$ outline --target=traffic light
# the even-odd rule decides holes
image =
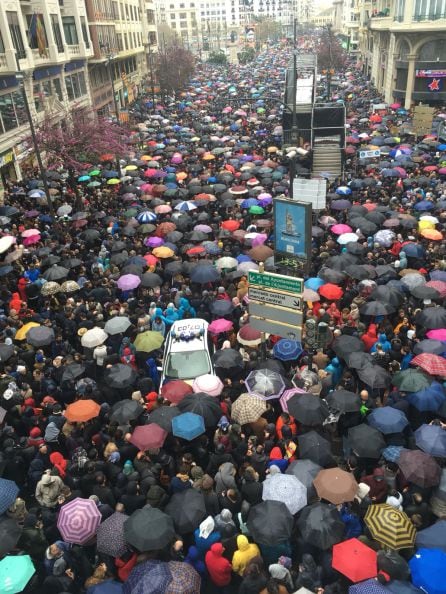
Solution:
[[[317,342],[317,325],[315,319],[308,319],[305,323],[305,342],[307,346],[311,347],[315,347]]]
[[[322,349],[326,347],[329,341],[329,327],[327,323],[323,322],[319,322],[317,329],[317,348],[321,348]]]

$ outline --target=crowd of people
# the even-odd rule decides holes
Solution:
[[[50,218],[38,176],[9,184],[1,208],[0,373],[0,592],[165,594],[211,592],[248,594],[445,593],[442,571],[446,557],[446,424],[446,308],[445,224],[446,220],[446,146],[434,133],[418,139],[411,129],[411,114],[396,103],[376,113],[372,107],[383,100],[354,65],[340,75],[331,100],[345,102],[347,112],[346,165],[343,179],[328,177],[327,208],[313,221],[311,270],[303,293],[305,321],[326,322],[329,331],[323,345],[263,335],[249,324],[248,270],[275,270],[272,228],[273,198],[289,194],[289,159],[281,147],[281,98],[291,49],[277,45],[260,54],[252,65],[224,68],[201,64],[181,97],[155,106],[140,100],[134,111],[139,121],[125,161],[109,154],[80,174],[77,189],[83,204],[75,203],[64,170],[48,172],[57,219]],[[164,340],[176,320],[206,319],[215,371],[187,382],[173,378],[160,385]],[[379,158],[360,160],[358,149],[380,147]],[[297,174],[307,174],[308,157],[297,166]],[[446,117],[437,111],[434,127]],[[179,378],[195,374],[179,369]]]

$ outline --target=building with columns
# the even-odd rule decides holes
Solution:
[[[422,103],[434,105],[446,102],[446,0],[359,0],[360,21],[359,34],[359,65],[381,92],[387,102],[399,101],[408,109],[411,105]]]
[[[43,117],[64,117],[67,111],[73,107],[90,106],[90,99],[87,61],[93,54],[92,42],[90,37],[84,0],[30,0],[25,2],[17,0],[1,0],[0,5],[0,183],[20,177],[23,166],[33,164],[24,140],[29,136],[29,127],[24,107],[23,92],[24,87],[33,119],[37,124]]]

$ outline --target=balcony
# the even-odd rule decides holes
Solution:
[[[7,59],[5,54],[0,54],[0,71],[7,71],[8,69]]]
[[[47,64],[50,58],[49,57],[49,52],[47,48],[46,52],[47,50],[47,55],[40,55],[40,50],[38,49],[32,49],[32,53],[34,64],[35,65]]]
[[[70,57],[79,57],[81,53],[79,44],[74,44],[76,45],[69,45],[67,46],[68,50],[68,53]]]
[[[442,12],[440,13],[430,14],[426,14],[422,15],[416,14],[413,15],[413,20],[414,22],[435,21],[443,19],[443,20],[446,19],[446,12]]]
[[[393,22],[393,18],[388,15],[386,16],[374,16],[369,19],[368,23],[368,27],[373,30],[379,30],[377,31],[385,30],[389,30]]]

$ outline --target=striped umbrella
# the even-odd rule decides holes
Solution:
[[[371,534],[373,539],[394,550],[412,547],[415,541],[416,529],[406,514],[390,505],[382,503],[369,506],[366,514],[364,520]]]
[[[141,212],[136,216],[136,220],[141,224],[145,224],[150,223],[157,220],[157,216],[154,212],[146,210]]]
[[[94,536],[101,521],[102,517],[94,501],[90,499],[77,498],[62,506],[58,516],[57,527],[61,534],[63,539],[67,542],[81,545],[86,543]]]

